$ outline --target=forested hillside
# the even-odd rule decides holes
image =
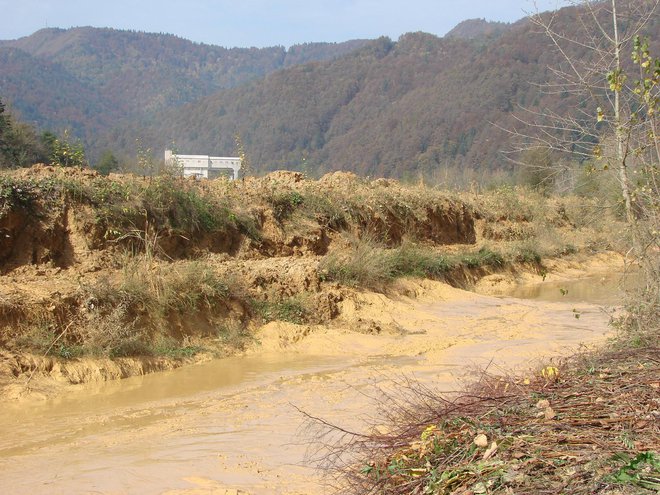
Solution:
[[[195,150],[224,154],[234,150],[234,136],[240,135],[256,168],[264,170],[286,168],[320,171],[347,169],[366,175],[385,176],[404,176],[430,175],[442,165],[478,168],[497,168],[506,162],[500,153],[506,134],[489,123],[509,126],[511,113],[517,105],[539,104],[539,90],[529,82],[542,82],[548,78],[547,66],[553,62],[545,38],[532,32],[527,22],[520,22],[494,38],[463,39],[459,36],[440,38],[426,33],[409,33],[395,42],[387,38],[376,40],[357,51],[330,62],[309,64],[274,73],[252,84],[218,93],[178,109],[165,111],[155,119],[117,128],[102,144],[127,150],[136,134],[159,150],[174,141],[182,151]]]
[[[135,157],[136,138],[159,158],[172,143],[183,153],[234,154],[238,135],[255,172],[284,168],[319,174],[334,170],[351,170],[363,175],[415,178],[421,176],[435,178],[445,170],[475,171],[506,169],[512,166],[503,154],[510,136],[505,130],[514,128],[523,108],[566,115],[579,109],[584,117],[596,114],[596,108],[584,108],[578,98],[567,93],[542,90],[561,60],[547,38],[527,19],[511,25],[471,19],[460,24],[444,38],[420,32],[403,35],[396,42],[384,37],[376,40],[263,49],[230,49],[196,44],[173,36],[88,28],[40,31],[25,39],[0,44],[0,62],[0,95],[26,118],[42,127],[70,127],[83,138],[92,159],[105,149],[125,158]],[[576,6],[559,10],[553,24],[569,37],[580,28]],[[660,41],[660,22],[654,17],[646,28],[653,41]],[[589,56],[576,45],[573,57]]]
[[[435,176],[447,166],[457,169],[490,170],[512,167],[501,151],[507,148],[508,133],[517,123],[514,117],[526,108],[538,111],[546,108],[563,116],[578,109],[595,118],[596,109],[580,108],[580,99],[567,93],[544,91],[542,85],[552,78],[550,67],[558,67],[562,59],[547,39],[532,23],[523,20],[496,34],[487,35],[479,21],[462,35],[442,38],[423,33],[408,33],[395,42],[383,37],[335,61],[308,64],[275,73],[251,84],[218,93],[178,109],[165,111],[152,121],[119,127],[102,142],[106,146],[128,147],[132,136],[140,134],[158,150],[173,142],[182,150],[226,154],[235,149],[235,135],[240,135],[253,165],[258,171],[285,168],[319,173],[343,169],[365,175],[402,177]],[[569,36],[580,29],[576,8],[565,8],[556,16],[555,23]],[[657,39],[660,23],[654,18],[647,28],[653,39]],[[575,57],[588,56],[575,47]]]
[[[115,122],[123,116],[116,105],[101,95],[89,84],[78,79],[58,63],[35,57],[20,49],[0,46],[0,99],[12,102],[12,109],[18,113],[24,121],[45,130],[51,129],[67,128],[80,137],[91,136]]]
[[[122,119],[147,115],[159,110],[190,102],[219,90],[234,87],[264,76],[274,71],[313,60],[328,60],[342,55],[360,47],[365,41],[356,40],[343,43],[313,43],[293,46],[287,50],[283,47],[259,48],[226,48],[196,43],[170,35],[84,27],[69,29],[43,29],[27,37],[11,41],[0,41],[0,96],[26,120],[44,129],[62,130],[67,127],[88,143],[93,143],[98,130]]]
[[[491,38],[498,37],[512,26],[508,23],[487,21],[484,19],[468,19],[460,23],[454,28],[446,34],[446,37],[450,37],[466,39]]]

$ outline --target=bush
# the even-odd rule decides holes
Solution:
[[[439,278],[454,267],[454,263],[450,259],[445,256],[434,253],[433,251],[408,244],[404,244],[400,248],[392,250],[391,253],[394,276],[410,276],[424,278]]]
[[[138,354],[163,354],[163,346],[159,346],[158,342],[176,342],[170,335],[170,320],[173,315],[191,315],[210,308],[229,297],[229,286],[209,268],[200,262],[187,262],[164,268],[153,264],[147,256],[140,256],[127,261],[120,281],[101,280],[92,286],[83,288],[85,301],[89,310],[87,320],[80,325],[78,340],[86,353],[115,357]],[[179,345],[177,352],[190,352],[181,350]],[[168,356],[175,352],[167,351]]]
[[[20,208],[28,211],[32,211],[35,204],[39,201],[44,201],[48,203],[61,195],[65,189],[62,182],[54,179],[35,180],[31,179],[21,179],[0,175],[0,216],[13,209]]]
[[[319,266],[322,277],[349,286],[358,286],[372,288],[380,288],[395,277],[395,268],[394,259],[388,251],[378,245],[370,238],[359,239],[354,237],[350,241],[349,249],[340,253],[332,253],[325,256]]]
[[[424,278],[440,278],[455,266],[455,262],[443,255],[436,253],[429,249],[406,243],[397,248],[386,249],[374,242],[370,237],[360,239],[353,239],[349,250],[339,253],[331,253],[324,258],[320,265],[321,273],[326,279],[336,281],[344,285],[380,289],[385,285],[398,277],[409,276]]]
[[[296,208],[303,204],[304,200],[303,196],[298,191],[289,191],[275,194],[268,199],[273,210],[273,214],[277,221],[281,222],[289,218]]]
[[[191,233],[201,231],[210,232],[229,222],[229,213],[228,209],[214,203],[210,197],[201,195],[197,189],[188,185],[183,179],[170,176],[159,176],[150,181],[144,192],[143,205],[148,217],[157,225],[179,231]]]
[[[322,226],[334,230],[346,229],[348,225],[347,214],[342,207],[342,205],[335,197],[333,201],[326,195],[318,192],[306,191],[304,201],[305,207],[304,211],[308,215]]]
[[[71,144],[68,131],[65,131],[63,137],[53,139],[51,146],[52,153],[50,158],[53,164],[65,167],[83,167],[87,166],[87,162],[83,146],[80,142],[72,143]]]

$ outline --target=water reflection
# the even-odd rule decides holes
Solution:
[[[639,274],[633,273],[628,274],[616,273],[611,273],[582,279],[572,280],[545,281],[541,283],[516,287],[507,297],[522,299],[531,299],[540,301],[559,302],[585,302],[603,305],[619,305],[623,304],[626,291],[638,288],[641,282]]]

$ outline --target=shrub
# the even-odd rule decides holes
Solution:
[[[98,356],[119,357],[134,355],[152,355],[148,344],[149,336],[139,329],[136,324],[136,318],[132,316],[126,303],[121,302],[107,311],[92,310],[88,319],[78,331],[80,344],[84,353]]]
[[[445,256],[435,253],[428,249],[421,248],[410,244],[404,243],[401,247],[391,251],[393,270],[393,275],[398,276],[411,276],[425,278],[439,278],[454,267],[454,263],[450,259]]]
[[[523,193],[519,189],[508,186],[503,186],[479,198],[480,203],[479,207],[484,217],[497,220],[528,221],[532,220],[533,216],[533,210],[530,203],[523,198]],[[532,194],[530,191],[526,194]]]
[[[514,252],[514,260],[518,262],[525,263],[532,263],[537,264],[541,263],[542,259],[541,254],[534,248],[528,245],[520,245]]]
[[[285,192],[277,193],[268,198],[268,200],[273,210],[273,214],[277,221],[281,222],[289,218],[296,208],[303,204],[304,200],[303,196],[298,191],[287,191]]]
[[[348,225],[347,214],[343,207],[342,203],[336,198],[331,199],[325,194],[308,191],[305,194],[305,213],[322,226],[335,230],[345,229]]]
[[[33,211],[36,203],[41,201],[48,204],[61,195],[65,189],[64,185],[61,180],[53,179],[44,179],[40,180],[28,179],[19,179],[3,175],[0,175],[0,217],[12,209],[19,208],[29,211]]]
[[[163,347],[158,348],[158,342],[169,342],[170,316],[194,314],[227,299],[230,293],[228,285],[209,268],[199,261],[181,263],[165,268],[155,264],[147,256],[140,256],[128,260],[125,264],[121,279],[115,282],[103,278],[92,286],[84,287],[84,295],[89,311],[87,319],[79,329],[79,339],[85,352],[98,355],[121,356],[136,354],[162,354]]]
[[[379,289],[396,278],[406,276],[425,278],[439,278],[454,267],[455,263],[448,257],[434,252],[430,249],[407,243],[397,248],[385,249],[374,242],[370,237],[359,239],[353,239],[349,250],[339,253],[332,253],[328,255],[321,261],[320,268],[322,274],[326,279],[336,281],[349,286],[356,286]]]
[[[395,275],[394,260],[388,251],[378,245],[369,237],[360,238],[352,237],[350,241],[350,248],[340,253],[336,252],[326,255],[321,262],[319,267],[322,275],[326,279],[335,281],[348,286],[358,286],[372,288],[379,288],[393,279]]]
[[[71,143],[68,131],[65,130],[63,137],[53,139],[51,146],[52,155],[51,156],[52,163],[64,167],[83,167],[87,165],[84,149],[80,142]]]
[[[534,239],[530,239],[523,241],[510,243],[507,249],[507,258],[513,262],[523,263],[540,264],[543,258],[549,256],[557,256],[562,254],[565,244],[557,239],[552,239],[552,236],[546,235],[542,235]]]
[[[217,337],[218,341],[234,349],[243,349],[252,336],[247,330],[246,327],[238,321],[230,320],[224,322],[217,327]]]
[[[169,176],[160,176],[150,181],[144,192],[143,206],[148,216],[158,225],[175,230],[192,233],[200,231],[212,231],[227,223],[229,215],[227,208],[213,202],[210,197],[202,195],[198,190],[190,186],[181,178]]]

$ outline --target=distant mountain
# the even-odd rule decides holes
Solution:
[[[78,136],[92,135],[107,127],[121,115],[109,100],[100,95],[93,87],[77,78],[59,64],[36,57],[20,49],[0,46],[0,97],[5,101],[10,100],[12,110],[18,113],[23,121],[44,129],[55,129],[65,126]]]
[[[9,62],[0,60],[0,96],[41,124],[80,125],[91,155],[107,148],[119,155],[134,157],[136,137],[159,155],[174,142],[180,152],[225,155],[235,153],[235,138],[238,134],[256,171],[284,168],[320,173],[332,170],[351,170],[363,175],[404,177],[431,176],[445,166],[476,170],[491,170],[509,166],[502,154],[508,135],[503,129],[513,128],[521,107],[550,110],[562,114],[581,108],[582,116],[595,112],[570,94],[540,91],[540,86],[551,78],[550,68],[559,65],[560,57],[549,45],[548,39],[525,20],[509,25],[473,20],[463,23],[443,38],[424,33],[407,33],[395,42],[387,38],[338,44],[309,44],[290,48],[232,49],[200,45],[172,36],[101,29],[43,30],[28,38],[0,44],[0,50],[14,53]],[[561,9],[553,18],[558,29],[569,37],[579,29],[576,6]],[[647,28],[653,40],[660,40],[660,19],[656,15]]]
[[[365,41],[357,40],[341,43],[312,43],[294,46],[287,50],[283,47],[257,48],[226,48],[196,43],[170,35],[85,27],[68,29],[43,29],[30,36],[10,41],[0,41],[0,48],[6,52],[0,63],[0,81],[11,78],[12,84],[0,83],[0,95],[12,102],[25,118],[37,120],[43,126],[70,127],[69,112],[62,109],[62,118],[35,118],[41,115],[39,107],[45,104],[56,110],[64,95],[85,88],[79,93],[78,104],[84,109],[91,106],[97,110],[97,115],[110,109],[113,116],[137,116],[189,102],[223,89],[231,88],[262,77],[274,71],[315,60],[329,60],[343,55],[364,45]],[[44,70],[58,73],[53,79],[42,79]],[[33,87],[47,85],[48,91],[34,91]],[[9,62],[7,50],[13,50],[13,58]]]
[[[498,36],[470,39],[471,35],[440,37],[424,33],[408,33],[395,42],[387,38],[372,41],[358,50],[331,61],[311,63],[276,72],[250,84],[222,91],[176,109],[165,110],[150,120],[119,126],[100,140],[97,146],[116,146],[130,151],[131,136],[140,135],[156,151],[174,142],[182,153],[228,154],[235,150],[234,137],[239,134],[255,169],[264,171],[280,168],[295,169],[318,173],[335,170],[350,170],[363,175],[405,177],[432,176],[445,166],[477,170],[492,170],[512,167],[501,152],[507,148],[509,135],[505,130],[517,126],[516,115],[524,107],[536,110],[549,109],[560,114],[569,114],[582,107],[580,118],[596,109],[585,109],[582,102],[567,93],[545,92],[539,88],[553,76],[550,67],[557,67],[562,61],[545,36],[529,22],[519,21],[501,32]],[[570,36],[579,29],[576,6],[561,10],[553,17],[558,29]],[[647,28],[654,39],[660,39],[660,19],[654,18]]]
[[[493,38],[499,36],[511,27],[510,23],[486,21],[485,19],[470,19],[461,22],[454,28],[446,34],[446,37],[451,38],[458,38],[467,40],[483,38]]]
[[[322,171],[348,169],[364,175],[399,176],[429,172],[441,163],[459,163],[478,168],[494,168],[501,165],[502,157],[498,154],[504,134],[487,123],[505,121],[515,105],[538,97],[538,90],[529,86],[528,82],[543,80],[546,70],[538,65],[545,44],[521,42],[522,33],[511,32],[485,48],[479,43],[456,38],[441,38],[425,33],[410,33],[393,42],[387,38],[376,40],[350,54],[330,62],[308,64],[277,72],[251,84],[218,93],[176,109],[166,110],[153,119],[117,129],[103,140],[102,146],[131,146],[131,136],[140,135],[156,149],[162,149],[173,141],[181,151],[225,154],[234,151],[234,135],[239,134],[255,166],[260,169],[293,168]]]

